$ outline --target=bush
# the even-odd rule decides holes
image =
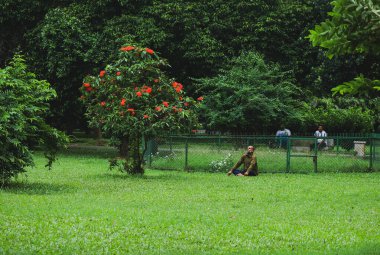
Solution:
[[[304,124],[307,131],[315,131],[316,127],[321,124],[324,126],[328,134],[339,133],[366,133],[373,132],[373,128],[375,119],[372,111],[359,105],[355,105],[353,102],[349,106],[343,102],[339,102],[335,101],[331,98],[327,98],[323,99],[315,99],[312,103],[304,105],[305,109],[304,120]]]
[[[16,55],[7,67],[0,69],[0,180],[2,185],[6,183],[13,177],[20,173],[25,171],[25,167],[33,165],[33,160],[30,150],[35,146],[40,146],[45,150],[45,155],[48,160],[47,166],[50,168],[55,158],[55,154],[61,144],[62,146],[67,140],[66,136],[61,132],[46,124],[44,120],[44,115],[49,109],[48,101],[57,95],[47,81],[37,80],[36,75],[27,71],[25,62],[21,55]]]

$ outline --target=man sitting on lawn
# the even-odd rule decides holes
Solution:
[[[256,176],[258,175],[258,171],[256,155],[254,153],[255,148],[252,146],[248,146],[248,151],[244,154],[242,156],[238,162],[233,166],[227,174],[229,177],[232,173],[236,176]],[[243,164],[244,170],[239,170],[238,168]]]

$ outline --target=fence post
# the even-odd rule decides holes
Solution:
[[[169,142],[170,140],[169,145],[170,149],[170,153],[172,153],[172,136],[170,136],[170,138]]]
[[[152,160],[153,144],[152,139],[147,142],[148,148],[147,147],[148,157],[149,167],[153,166],[152,165]]]
[[[290,152],[292,139],[290,136],[287,144],[287,149],[286,164],[286,173],[289,173],[290,171]]]
[[[185,148],[185,163],[184,170],[186,171],[188,168],[188,137],[186,137]]]
[[[339,154],[339,136],[336,137],[336,142],[337,154]]]
[[[373,153],[374,141],[375,139],[373,138],[373,134],[370,139],[370,155],[369,170],[372,171],[373,169]]]

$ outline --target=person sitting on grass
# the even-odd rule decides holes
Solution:
[[[230,176],[232,173],[236,176],[257,176],[258,174],[258,169],[256,156],[254,153],[255,148],[252,146],[248,146],[248,151],[242,155],[242,156],[238,162],[228,171],[227,175]],[[244,168],[245,169],[241,170],[238,169],[242,164]]]

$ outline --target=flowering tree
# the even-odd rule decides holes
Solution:
[[[141,148],[146,148],[146,142],[157,134],[182,130],[191,130],[196,123],[196,115],[193,111],[204,98],[199,97],[197,101],[185,95],[182,84],[167,77],[161,69],[169,67],[165,59],[160,58],[152,49],[129,45],[121,47],[118,59],[114,63],[109,65],[96,76],[88,76],[84,79],[81,98],[87,107],[86,113],[90,126],[99,128],[111,138],[111,143],[119,148],[120,157],[124,160],[124,170],[129,173],[140,174],[144,172],[142,165],[144,152]],[[142,145],[145,140],[145,146]]]

